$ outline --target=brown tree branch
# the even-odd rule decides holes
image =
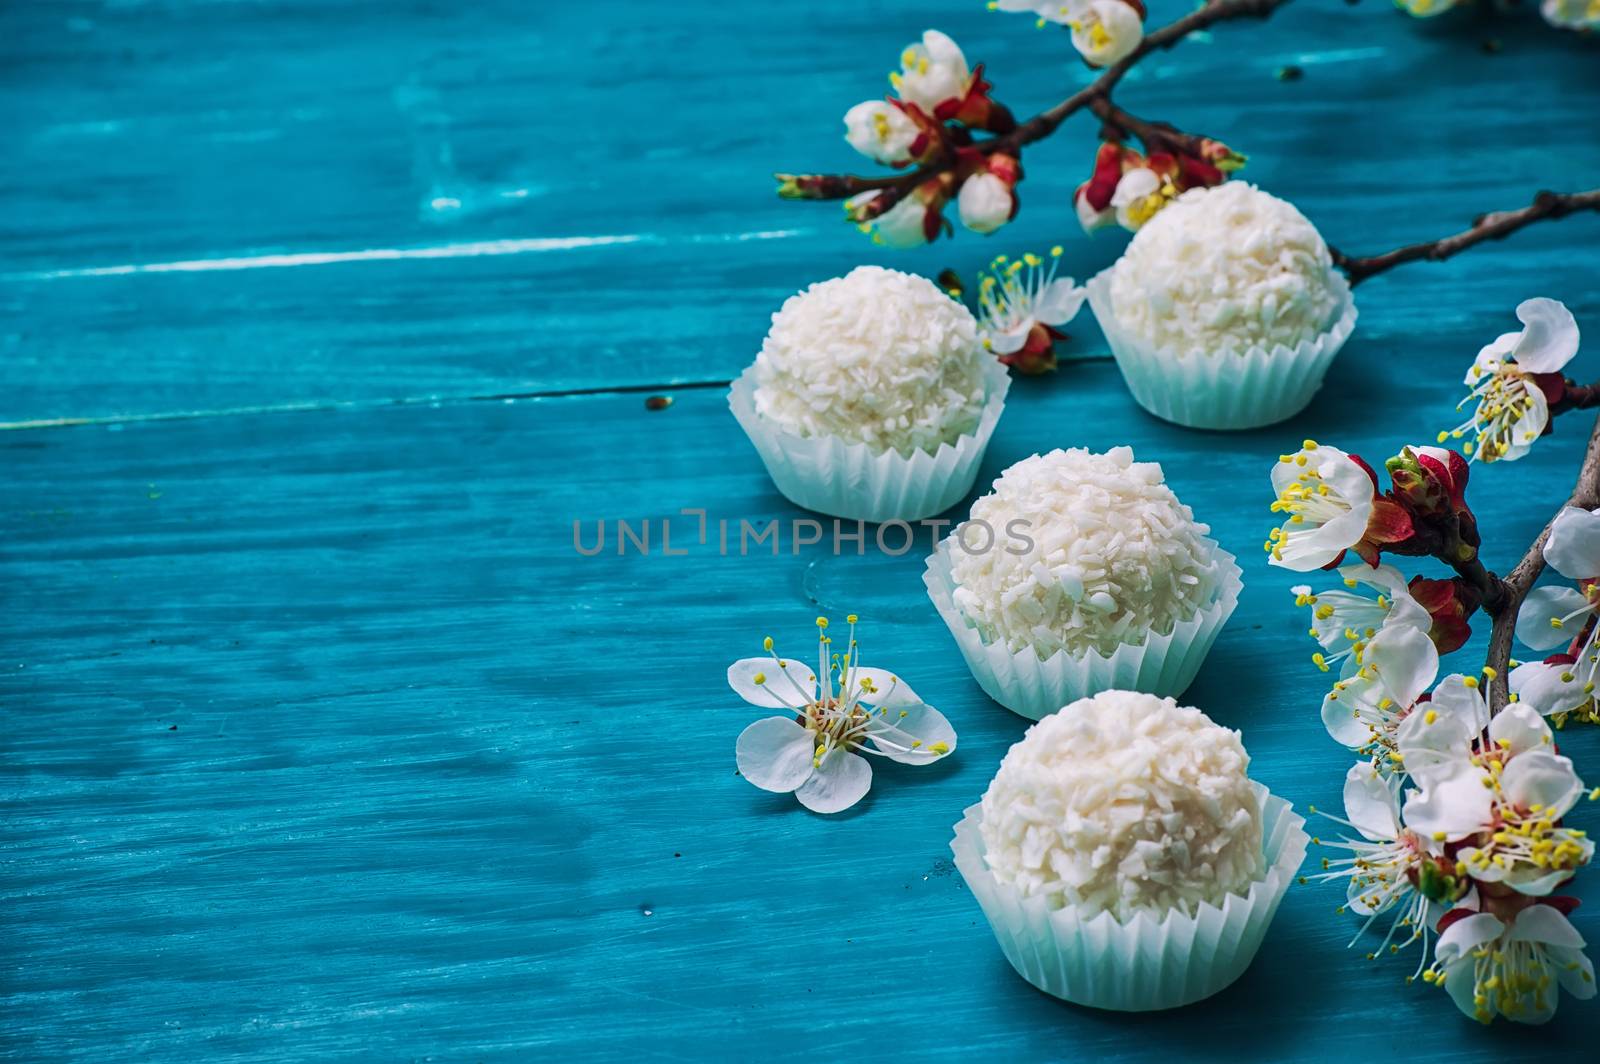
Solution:
[[[1508,684],[1514,629],[1519,608],[1545,566],[1543,551],[1554,521],[1553,517],[1505,579],[1491,577],[1499,586],[1500,593],[1494,606],[1485,605],[1493,617],[1487,662],[1495,671],[1490,687],[1490,708],[1492,714],[1503,708],[1509,700]],[[1562,507],[1573,506],[1590,510],[1600,506],[1600,418],[1596,419],[1572,495]]]
[[[1352,286],[1372,276],[1404,263],[1421,260],[1440,261],[1481,242],[1501,239],[1534,222],[1557,219],[1584,210],[1600,210],[1600,188],[1587,191],[1565,194],[1543,191],[1538,192],[1529,206],[1515,210],[1493,212],[1478,217],[1469,229],[1437,240],[1408,245],[1377,255],[1366,257],[1352,257],[1329,247],[1334,263],[1346,273]]]
[[[1089,109],[1111,129],[1122,135],[1130,134],[1138,138],[1148,151],[1164,151],[1196,158],[1206,157],[1208,138],[1185,132],[1168,123],[1146,121],[1135,116],[1118,106],[1107,95],[1090,100]]]
[[[1108,68],[1092,83],[1048,109],[1019,124],[1013,131],[975,143],[973,147],[986,154],[1001,152],[1014,155],[1023,146],[1050,136],[1069,116],[1103,98],[1141,59],[1155,51],[1168,49],[1192,33],[1221,22],[1244,17],[1265,18],[1291,0],[1209,0],[1204,6],[1144,36],[1133,52]],[[794,198],[821,199],[841,199],[872,188],[881,188],[891,201],[877,205],[884,210],[927,179],[953,170],[957,161],[947,157],[898,175],[879,179],[840,175],[809,175],[777,174],[782,194]]]

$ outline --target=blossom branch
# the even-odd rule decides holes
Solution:
[[[1509,700],[1509,670],[1514,630],[1519,608],[1545,566],[1543,551],[1554,522],[1553,517],[1504,580],[1496,580],[1501,594],[1494,605],[1484,604],[1494,617],[1488,652],[1488,663],[1496,672],[1491,684],[1490,700],[1491,712],[1498,712]],[[1596,418],[1573,493],[1561,509],[1570,506],[1590,511],[1600,506],[1600,418]]]
[[[1148,121],[1138,118],[1117,105],[1106,95],[1091,101],[1087,107],[1105,123],[1107,133],[1118,139],[1131,135],[1138,138],[1148,151],[1165,151],[1199,158],[1203,156],[1208,138],[1182,131],[1169,123]]]
[[[1334,263],[1346,273],[1352,285],[1399,265],[1420,260],[1441,261],[1484,241],[1501,239],[1535,222],[1557,219],[1586,210],[1600,211],[1600,188],[1574,193],[1538,192],[1529,206],[1514,210],[1492,212],[1481,216],[1467,230],[1436,240],[1407,245],[1375,256],[1352,257],[1330,247]]]
[[[979,141],[971,147],[982,154],[1015,154],[1024,146],[1050,136],[1069,116],[1100,101],[1109,101],[1109,93],[1138,62],[1154,51],[1169,49],[1190,34],[1228,20],[1248,17],[1265,18],[1290,0],[1207,0],[1204,6],[1146,35],[1130,54],[1104,70],[1093,82],[1046,110],[1021,123],[1007,133]],[[778,172],[779,194],[785,198],[830,200],[847,198],[862,191],[881,190],[874,213],[883,213],[924,182],[954,172],[959,161],[948,153],[937,160],[902,173],[881,178],[864,178],[851,175],[800,175]],[[1139,122],[1126,112],[1113,109],[1121,118]],[[1129,127],[1129,131],[1144,139],[1138,129]],[[1168,127],[1173,135],[1188,136]],[[1153,132],[1158,127],[1142,123]]]

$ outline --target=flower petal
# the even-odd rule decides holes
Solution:
[[[1321,719],[1330,736],[1337,742],[1350,749],[1358,749],[1373,739],[1372,728],[1356,715],[1358,706],[1374,685],[1370,682],[1357,679],[1350,682],[1342,689],[1336,689],[1325,696],[1321,709]]]
[[[1528,408],[1515,422],[1510,431],[1509,450],[1499,456],[1498,460],[1512,461],[1523,456],[1544,433],[1549,421],[1548,401],[1542,389],[1530,383],[1524,383],[1521,389]]]
[[[792,708],[815,700],[817,696],[815,669],[799,661],[784,660],[781,667],[777,658],[742,658],[728,667],[728,681],[733,690],[751,704],[765,708]]]
[[[1589,604],[1584,595],[1570,586],[1548,585],[1535,588],[1528,594],[1519,610],[1515,626],[1515,634],[1519,641],[1536,650],[1544,650],[1567,644],[1575,633],[1571,629],[1563,628],[1564,620],[1585,608]]]
[[[1436,781],[1446,779],[1470,767],[1473,740],[1482,729],[1470,730],[1464,718],[1454,715],[1441,715],[1430,703],[1420,706],[1401,721],[1395,736],[1405,770],[1419,786],[1425,788]]]
[[[1592,692],[1585,691],[1586,682],[1574,673],[1571,665],[1531,662],[1518,665],[1509,675],[1510,691],[1517,696],[1519,704],[1529,705],[1544,715],[1566,712],[1582,706],[1594,697]]]
[[[1492,791],[1483,785],[1484,774],[1473,766],[1466,766],[1461,771],[1427,779],[1423,790],[1411,791],[1403,807],[1403,818],[1406,826],[1434,842],[1455,841],[1483,830],[1492,820]]]
[[[1518,306],[1516,313],[1525,326],[1513,353],[1518,365],[1533,373],[1552,373],[1560,371],[1577,352],[1579,345],[1579,330],[1574,317],[1565,305],[1557,300],[1542,297],[1526,300]]]
[[[1057,326],[1067,323],[1076,316],[1086,298],[1087,289],[1076,285],[1071,277],[1054,281],[1043,289],[1034,305],[1034,318],[1048,325]]]
[[[869,791],[872,778],[871,766],[866,759],[835,747],[795,793],[801,804],[814,812],[825,814],[835,813],[851,807]]]
[[[1362,916],[1366,916],[1385,911],[1393,907],[1400,895],[1388,889],[1386,884],[1376,884],[1352,877],[1347,886],[1346,904],[1353,913]]]
[[[1504,756],[1511,757],[1524,752],[1544,749],[1554,740],[1549,727],[1542,718],[1537,708],[1517,702],[1504,707],[1488,726],[1488,734],[1491,741],[1504,751]]]
[[[1536,809],[1540,819],[1556,820],[1563,816],[1583,793],[1583,784],[1576,774],[1570,759],[1541,748],[1510,758],[1502,775],[1501,782],[1506,799],[1525,811]]]
[[[894,761],[906,764],[924,764],[943,758],[955,749],[957,740],[955,729],[939,710],[921,703],[894,710],[881,717],[875,717],[868,735],[873,750]]]
[[[1033,318],[1024,318],[1017,324],[1003,331],[990,330],[986,334],[990,349],[997,354],[1010,354],[1020,350],[1024,346],[1033,326]]]
[[[1475,913],[1451,923],[1440,935],[1435,948],[1436,959],[1446,965],[1499,938],[1505,927],[1500,919],[1489,913]]]
[[[1573,869],[1561,869],[1545,872],[1536,866],[1518,862],[1509,869],[1491,863],[1486,869],[1473,873],[1480,880],[1503,881],[1509,884],[1519,893],[1532,897],[1546,897],[1574,876]],[[1593,843],[1585,841],[1585,850],[1592,857]],[[1467,851],[1462,850],[1460,856],[1465,860]],[[1496,877],[1485,873],[1500,872]],[[1587,863],[1587,857],[1581,863]]]
[[[742,731],[736,743],[736,758],[740,774],[754,785],[764,790],[781,793],[792,791],[804,784],[813,774],[814,740],[813,735],[790,718],[772,717],[756,721]]]
[[[1452,674],[1441,681],[1433,692],[1428,706],[1443,716],[1448,716],[1460,722],[1470,737],[1475,737],[1490,724],[1490,713],[1480,685],[1468,685],[1467,678],[1459,674]]]
[[[1364,652],[1363,663],[1375,670],[1392,698],[1401,706],[1409,706],[1432,685],[1437,675],[1439,660],[1437,649],[1426,632],[1407,626],[1395,626],[1383,630],[1370,642]]]
[[[1544,548],[1544,559],[1561,574],[1573,580],[1582,580],[1600,576],[1600,511],[1588,511],[1569,506],[1562,509],[1552,524],[1551,532]]]
[[[857,666],[851,670],[849,681],[850,691],[844,694],[846,700],[858,700],[874,707],[889,708],[916,705],[923,702],[904,680],[888,670]]]
[[[1352,766],[1346,775],[1343,792],[1347,820],[1366,838],[1371,841],[1394,840],[1399,829],[1399,814],[1397,797],[1390,781],[1378,773],[1371,764],[1363,762]]]
[[[1521,337],[1521,333],[1505,333],[1483,347],[1475,358],[1462,383],[1475,388],[1483,377],[1493,374],[1499,370],[1507,357],[1511,355]]]
[[[1572,925],[1567,917],[1550,905],[1538,904],[1524,909],[1517,915],[1507,937],[1507,941],[1522,941],[1539,943],[1569,949],[1582,949],[1586,942]]]
[[[1581,950],[1551,947],[1550,955],[1563,989],[1577,999],[1586,1000],[1596,996],[1596,982],[1593,964]]]

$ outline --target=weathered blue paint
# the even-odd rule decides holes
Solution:
[[[1029,154],[1025,212],[1014,230],[894,258],[853,239],[829,208],[772,201],[767,170],[846,165],[836,114],[873,90],[900,42],[930,23],[956,32],[1020,112],[1048,103],[1077,79],[1059,42],[967,2],[729,7],[725,5],[9,4],[0,9],[0,104],[8,124],[0,262],[0,421],[97,416],[111,423],[0,431],[0,699],[4,819],[0,1055],[9,1060],[690,1058],[1361,1059],[1480,1061],[1582,1051],[1598,1013],[1570,1000],[1538,1040],[1465,1022],[1436,991],[1402,985],[1405,957],[1365,965],[1332,889],[1294,888],[1255,967],[1222,997],[1172,1014],[1129,1019],[1062,1006],[1015,979],[945,858],[950,828],[1026,724],[983,698],[922,594],[919,553],[722,557],[679,509],[756,522],[805,518],[776,495],[715,389],[681,389],[665,412],[618,393],[506,402],[471,396],[721,380],[747,362],[783,294],[865,259],[930,271],[1063,240],[1080,275],[1111,261],[1119,239],[1073,237],[1066,196],[1084,168],[1088,123]],[[1254,177],[1301,203],[1335,241],[1359,251],[1438,233],[1538,188],[1594,184],[1595,44],[1495,23],[1504,52],[1481,55],[1482,24],[1415,25],[1380,8],[1300,2],[1269,24],[1232,27],[1149,62],[1122,94],[1129,108],[1203,127],[1251,153]],[[1595,220],[1570,220],[1441,265],[1416,265],[1361,287],[1362,322],[1317,405],[1289,426],[1233,436],[1186,432],[1140,414],[1105,360],[1017,384],[980,479],[1036,449],[1128,443],[1153,460],[1245,566],[1246,595],[1189,698],[1244,735],[1260,780],[1298,804],[1335,805],[1347,756],[1324,737],[1315,713],[1322,684],[1282,574],[1261,562],[1269,461],[1306,435],[1378,457],[1450,421],[1463,366],[1526,295],[1556,295],[1600,334]],[[868,657],[903,671],[961,730],[957,757],[931,770],[883,768],[870,798],[847,816],[819,819],[734,777],[732,740],[754,714],[724,689],[723,668],[769,633],[799,648],[822,610],[862,614]],[[1568,491],[1583,433],[1567,423],[1522,464],[1473,471],[1491,565],[1506,566]],[[579,557],[571,533],[600,519],[655,523],[651,555]],[[1562,737],[1593,783],[1600,779],[1600,732]],[[405,250],[332,264],[268,265],[261,256]],[[499,255],[414,252],[522,240]],[[564,249],[548,241],[610,236],[633,241]],[[203,267],[87,275],[83,271],[173,263]],[[1088,321],[1074,326],[1082,353],[1099,350]],[[1600,918],[1582,908],[1576,926],[1600,941]],[[1273,69],[1293,61],[1307,77],[1280,84]]]

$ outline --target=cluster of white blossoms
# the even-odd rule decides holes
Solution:
[[[990,98],[979,67],[971,68],[961,47],[947,34],[931,29],[901,51],[899,69],[890,72],[892,97],[855,104],[844,116],[847,141],[859,152],[878,163],[901,169],[955,152],[972,142],[968,130],[1006,132],[1015,125],[1008,110]],[[967,150],[959,175],[946,175],[950,180],[933,179],[895,200],[887,210],[877,211],[872,203],[883,193],[873,188],[848,199],[845,209],[877,243],[892,247],[912,247],[931,241],[941,229],[943,208],[954,193],[963,226],[984,235],[1006,224],[1017,211],[1015,185],[1022,175],[1016,159],[1002,152],[984,153]]]
[[[1337,570],[1344,587],[1294,586],[1296,605],[1310,610],[1315,667],[1338,676],[1323,700],[1320,716],[1331,737],[1362,757],[1345,775],[1343,823],[1354,835],[1328,844],[1346,852],[1311,878],[1346,882],[1346,908],[1366,918],[1356,940],[1381,918],[1387,930],[1369,958],[1423,943],[1413,978],[1443,987],[1467,1016],[1541,1024],[1554,1014],[1560,990],[1584,999],[1595,994],[1594,972],[1559,889],[1593,859],[1594,842],[1563,820],[1586,790],[1571,761],[1557,751],[1547,716],[1600,720],[1600,513],[1568,506],[1556,517],[1544,547],[1545,561],[1571,583],[1533,589],[1519,608],[1515,635],[1531,648],[1558,652],[1543,661],[1516,664],[1507,678],[1490,669],[1440,678],[1441,655],[1460,649],[1486,592],[1469,578],[1479,543],[1476,520],[1464,499],[1470,465],[1462,455],[1437,447],[1408,447],[1384,464],[1390,483],[1381,490],[1377,471],[1356,456],[1308,441],[1299,453],[1281,456],[1273,471],[1274,511],[1286,516],[1266,544],[1273,564],[1301,571],[1334,568],[1351,552],[1361,557]],[[1463,449],[1485,460],[1518,458],[1548,424],[1548,407],[1569,394],[1561,370],[1577,349],[1578,329],[1564,305],[1536,298],[1517,308],[1525,327],[1486,346],[1468,379],[1480,409],[1466,427],[1441,435],[1441,442],[1476,425],[1480,438]],[[1411,578],[1380,558],[1384,554],[1438,557],[1456,564],[1461,575],[1447,579]],[[1498,680],[1509,687],[1509,703],[1492,715],[1483,687]],[[1430,961],[1426,941],[1438,933]]]
[[[827,617],[817,617],[818,655],[815,665],[778,656],[770,636],[763,640],[764,656],[741,659],[728,668],[728,683],[748,704],[787,711],[787,715],[764,718],[746,727],[737,740],[736,754],[739,773],[759,789],[794,794],[802,806],[824,815],[845,810],[863,798],[872,784],[872,768],[864,755],[880,756],[903,764],[922,765],[943,758],[956,748],[956,733],[942,713],[924,703],[906,683],[890,671],[860,665],[855,629],[858,618],[851,614],[845,650],[833,652]]]
[[[1593,969],[1555,891],[1593,858],[1594,845],[1584,832],[1563,826],[1561,820],[1585,793],[1571,760],[1555,752],[1551,730],[1535,707],[1519,700],[1491,718],[1477,677],[1450,675],[1402,709],[1397,703],[1386,758],[1352,765],[1344,781],[1345,817],[1329,817],[1354,830],[1358,837],[1325,843],[1349,855],[1322,861],[1323,871],[1309,878],[1347,882],[1347,908],[1366,918],[1356,939],[1384,914],[1389,917],[1387,931],[1369,959],[1421,942],[1424,950],[1413,975],[1446,988],[1463,1012],[1487,1023],[1497,1014],[1519,1022],[1540,1023],[1554,1015],[1558,985],[1580,999],[1595,995]],[[1431,966],[1426,959],[1427,938],[1434,927],[1440,931]]]
[[[1041,28],[1051,23],[1069,28],[1074,47],[1091,67],[1103,67],[1115,64],[1130,55],[1143,40],[1144,6],[1136,0],[990,0],[990,9],[1011,13],[1029,13],[1035,15]]]
[[[1600,579],[1600,513],[1567,506],[1555,519],[1543,551],[1547,564],[1572,583],[1535,588],[1522,603],[1516,623],[1516,636],[1531,649],[1559,652],[1543,661],[1519,664],[1510,675],[1511,691],[1550,714],[1574,714],[1592,722],[1600,722],[1600,708],[1597,704],[1597,685],[1600,681]]]

